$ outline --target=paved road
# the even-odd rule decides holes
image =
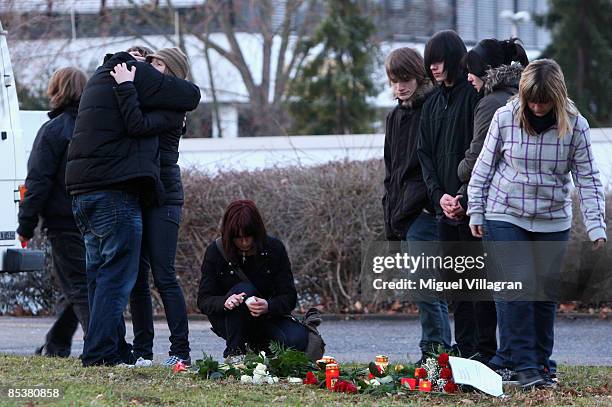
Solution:
[[[327,354],[333,355],[340,361],[370,361],[378,354],[388,354],[392,360],[415,360],[419,358],[418,342],[420,334],[419,322],[415,319],[396,320],[325,321],[320,330],[327,344]],[[612,349],[609,344],[612,333],[612,320],[580,319],[572,320],[562,318],[556,322],[556,339],[553,357],[560,363],[580,365],[612,365]],[[40,344],[47,330],[53,322],[53,318],[28,318],[0,317],[0,353],[29,355]],[[210,331],[210,324],[204,320],[191,320],[190,325],[190,338],[193,358],[200,358],[203,350],[220,360],[224,343]],[[156,337],[154,350],[156,362],[164,359],[169,345],[169,332],[165,321],[156,321],[155,326]],[[78,355],[83,346],[82,333],[80,329],[74,339],[73,348],[73,355]],[[131,341],[131,330],[128,323],[128,331]]]

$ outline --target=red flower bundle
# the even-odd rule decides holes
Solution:
[[[445,367],[440,370],[440,374],[439,375],[440,379],[448,380],[452,378],[452,373],[451,369]]]
[[[449,361],[449,357],[448,353],[443,353],[438,356],[438,364],[442,367],[448,367]]]
[[[334,392],[351,393],[357,393],[358,390],[354,384],[345,380],[340,380],[336,382],[336,383],[333,390]]]
[[[305,381],[304,379],[304,384],[314,385],[318,384],[318,381],[314,373],[309,371],[306,376]]]
[[[415,377],[419,379],[426,379],[427,377],[427,371],[423,368],[416,368],[415,371]]]
[[[443,390],[447,393],[454,393],[458,390],[458,386],[451,380],[446,383]]]

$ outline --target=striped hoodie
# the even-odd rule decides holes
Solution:
[[[559,138],[556,125],[533,137],[519,127],[518,120],[515,116],[519,101],[515,98],[496,111],[492,121],[481,152],[474,167],[468,189],[468,211],[471,225],[482,225],[484,219],[508,222],[532,232],[555,232],[570,229],[572,221],[572,208],[571,204],[572,178],[578,192],[583,219],[590,239],[606,238],[604,191],[592,151],[588,122],[580,115],[571,118],[573,125],[572,133]]]

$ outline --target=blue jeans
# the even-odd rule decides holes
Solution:
[[[190,350],[188,336],[189,332],[186,306],[183,292],[176,278],[175,261],[181,213],[181,206],[175,205],[143,208],[143,243],[138,277],[130,298],[130,307],[134,332],[134,356],[149,359],[153,358],[153,344],[154,334],[151,296],[149,286],[149,270],[152,271],[154,284],[161,297],[163,304],[170,333],[170,356],[176,356],[182,359],[190,359]]]
[[[448,312],[448,307],[446,301],[436,300],[430,301],[421,301],[417,302],[422,333],[419,345],[420,349],[424,353],[436,352],[439,345],[449,350],[451,346],[451,333]],[[437,222],[435,217],[423,211],[411,225],[408,230],[406,236],[406,241],[437,241]]]
[[[142,222],[140,206],[137,195],[122,191],[99,191],[75,196],[73,200],[73,213],[77,224],[83,235],[86,249],[86,264],[90,317],[88,330],[84,340],[82,362],[84,366],[97,365],[114,365],[128,361],[131,350],[125,341],[125,328],[123,313],[137,277],[142,235]]]
[[[552,354],[554,342],[554,323],[556,311],[556,303],[552,301],[517,301],[497,300],[496,305],[500,342],[498,350],[490,362],[495,365],[519,371],[529,369],[547,369],[554,372],[557,364],[549,358]],[[504,269],[504,277],[513,280],[509,273],[516,269],[517,275],[535,275],[535,270],[540,270],[544,267],[560,268],[565,244],[552,247],[560,252],[553,257],[558,264],[544,264],[540,254],[530,249],[529,245],[517,244],[510,246],[486,244],[488,252],[493,255],[492,262]],[[566,242],[569,238],[570,230],[550,233],[531,232],[507,222],[485,220],[484,229],[484,242],[502,241],[515,242]],[[553,254],[547,253],[549,259]]]
[[[245,345],[247,344],[256,350],[261,349],[266,349],[270,342],[274,341],[299,351],[304,351],[308,344],[308,332],[305,327],[286,315],[271,315],[265,314],[259,317],[253,317],[244,303],[230,311],[224,311],[220,313],[207,315],[211,323],[213,332],[226,340],[226,348],[223,355],[225,358],[235,352],[246,353]],[[252,283],[242,282],[233,286],[225,296],[244,292],[249,297],[254,295],[259,296],[257,289]]]

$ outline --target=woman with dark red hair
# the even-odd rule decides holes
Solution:
[[[256,351],[266,349],[271,341],[275,341],[297,350],[304,351],[308,343],[308,334],[304,326],[293,320],[290,316],[291,311],[295,308],[297,299],[290,262],[285,247],[281,241],[268,235],[261,216],[253,201],[247,200],[238,200],[229,204],[223,217],[221,237],[207,247],[202,267],[202,277],[199,288],[198,299],[198,307],[210,320],[213,332],[226,340],[225,358],[245,355],[248,349]]]

